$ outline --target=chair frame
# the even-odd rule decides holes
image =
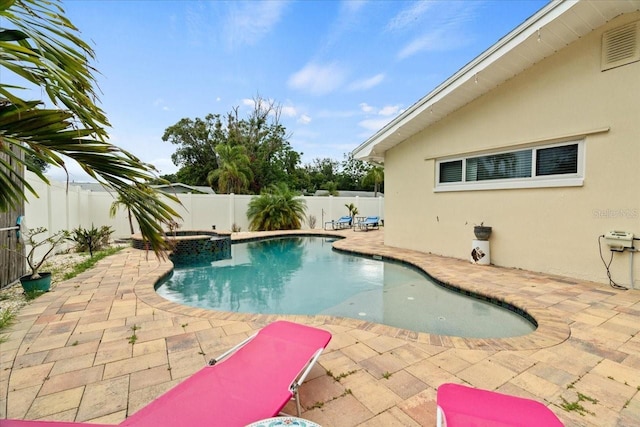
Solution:
[[[295,400],[296,404],[296,409],[298,418],[301,414],[301,407],[298,390],[308,375],[325,348],[319,348],[309,361],[300,375],[295,379],[294,379],[289,388],[293,396],[292,396],[291,400]],[[210,359],[207,364],[213,367],[216,363],[221,362],[225,359],[232,356],[236,351],[243,347],[257,336],[257,332],[240,343],[215,358]],[[291,414],[287,414],[281,411],[279,414],[288,416]]]
[[[219,356],[210,360],[204,367],[129,416],[117,425],[121,427],[156,427],[160,425],[171,425],[177,427],[190,427],[196,425],[243,425],[279,415],[288,415],[282,411],[285,405],[295,399],[298,418],[302,411],[299,394],[299,390],[331,339],[331,332],[312,326],[280,320],[266,326]],[[89,426],[109,427],[111,425],[57,421],[0,419],[0,425],[10,427],[63,427]],[[209,396],[209,391],[220,390],[216,396]],[[237,406],[246,404],[239,412]],[[250,345],[255,339],[255,346]]]
[[[366,217],[363,221],[357,222],[356,227],[362,231],[367,231],[375,229],[379,229],[380,223],[380,218],[377,216],[373,216],[369,217]],[[355,227],[354,230],[355,232]]]

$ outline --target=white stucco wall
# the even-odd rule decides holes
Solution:
[[[482,222],[493,227],[491,242],[491,259],[493,264],[604,282],[609,282],[598,249],[598,236],[612,229],[629,231],[640,237],[640,61],[604,72],[600,68],[602,31],[640,19],[640,12],[620,17],[518,75],[434,125],[385,153],[386,244],[460,258],[468,258],[473,237],[473,225]],[[553,141],[572,134],[585,134],[585,166],[583,187],[571,187],[449,192],[434,192],[436,159],[448,156],[474,154],[521,144]],[[611,270],[615,282],[630,286],[630,253],[614,254]],[[640,288],[640,255],[634,261],[635,288]],[[610,253],[605,245],[602,252],[608,262]],[[610,130],[600,133],[589,133],[602,128]]]

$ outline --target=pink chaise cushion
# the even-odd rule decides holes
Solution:
[[[138,427],[143,426],[153,427],[164,426],[243,426],[252,422],[277,415],[292,396],[289,387],[318,350],[325,348],[332,336],[328,331],[290,322],[280,321],[269,324],[260,330],[254,338],[226,359],[213,366],[205,367],[125,420],[121,425]]]
[[[446,427],[517,427],[560,427],[564,425],[551,410],[539,402],[532,400],[465,386],[447,383],[440,386],[437,392],[437,404],[443,410],[446,420]]]

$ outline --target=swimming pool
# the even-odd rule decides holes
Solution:
[[[156,290],[159,295],[177,303],[206,309],[246,313],[324,315],[354,318],[420,332],[463,337],[488,338],[521,336],[533,331],[536,327],[526,318],[503,307],[445,288],[417,269],[398,263],[341,253],[331,249],[334,238],[318,237],[284,237],[232,244],[231,259],[175,268],[171,276],[160,283]]]

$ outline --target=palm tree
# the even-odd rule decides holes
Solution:
[[[348,209],[349,215],[351,218],[351,222],[354,226],[355,224],[355,216],[358,215],[359,212],[357,206],[353,203],[348,203],[350,204],[345,204],[345,207]]]
[[[111,204],[109,212],[110,217],[115,217],[116,213],[117,215],[118,208],[123,207],[127,210],[127,214],[131,233],[133,235],[135,232],[133,224],[132,208],[135,208],[136,199],[129,198],[122,195],[118,194],[115,201]],[[150,199],[156,199],[161,194],[152,189],[152,187],[141,185],[140,191],[145,192]],[[168,224],[172,221],[167,221],[161,220],[161,223]]]
[[[297,194],[289,190],[286,184],[282,183],[273,186],[259,196],[252,198],[249,204],[247,215],[250,222],[249,227],[251,231],[284,230],[300,229],[305,217],[306,203],[304,199],[300,198],[296,198]]]
[[[115,217],[117,213],[119,207],[124,207],[127,211],[127,215],[130,228],[130,233],[133,235],[135,232],[133,224],[132,216],[130,207],[126,205],[125,201],[122,197],[118,195],[115,200],[110,206],[109,214],[111,218]]]
[[[28,192],[37,196],[36,190],[19,173],[34,157],[45,164],[65,168],[65,157],[76,161],[88,175],[117,192],[129,206],[151,248],[158,254],[166,247],[162,234],[162,224],[180,216],[159,197],[148,197],[155,192],[146,183],[156,176],[156,169],[127,151],[107,142],[109,124],[106,115],[97,104],[98,99],[95,87],[94,69],[89,63],[95,56],[91,47],[79,38],[77,29],[65,16],[59,0],[0,0],[0,16],[3,26],[0,30],[0,71],[7,71],[28,86],[34,85],[41,88],[49,103],[58,108],[43,108],[44,101],[23,99],[16,94],[24,87],[0,81],[0,176],[0,211],[8,211],[24,203]],[[41,170],[35,170],[36,175],[46,183],[50,183]],[[176,201],[175,196],[166,196]]]
[[[218,144],[216,147],[216,152],[218,156],[218,168],[210,172],[207,179],[211,187],[214,181],[218,181],[218,191],[222,193],[232,193],[241,194],[246,193],[253,175],[250,165],[250,161],[249,157],[246,153],[245,147],[240,145]]]
[[[363,179],[363,185],[366,186],[373,184],[374,186],[374,197],[376,197],[380,187],[380,185],[384,180],[384,168],[379,166],[373,166],[367,173]]]

